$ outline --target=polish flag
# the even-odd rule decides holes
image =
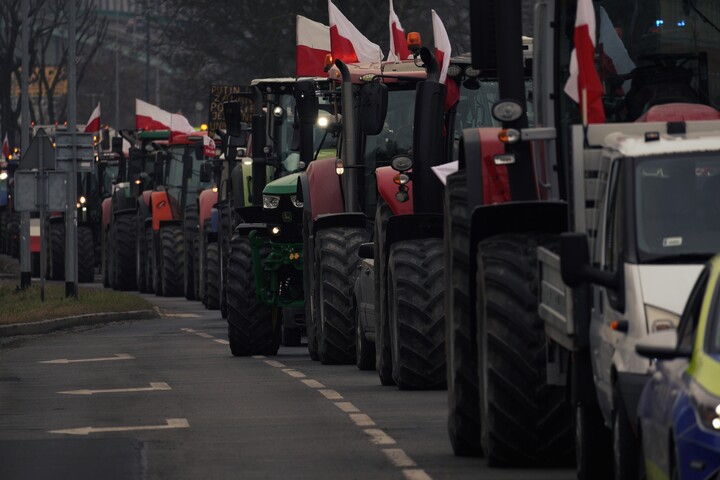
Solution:
[[[406,36],[399,19],[394,10],[393,5],[393,1],[389,0],[390,15],[389,16],[390,38],[390,50],[388,54],[388,61],[396,62],[402,60],[408,59],[412,57],[412,52],[408,49]]]
[[[10,156],[12,152],[9,145],[8,136],[6,132],[2,145],[2,151],[3,157],[7,160]]]
[[[84,130],[85,133],[95,133],[99,132],[101,125],[100,121],[101,113],[101,108],[99,102],[96,107],[92,113],[90,118],[88,121]]]
[[[334,60],[339,59],[346,63],[364,63],[381,62],[383,58],[383,54],[380,46],[369,41],[340,11],[330,0],[328,2],[329,11],[331,52]]]
[[[595,13],[591,0],[578,0],[574,34],[574,48],[571,55],[570,70],[570,75],[564,88],[565,93],[580,105],[584,125],[591,123],[605,123],[605,115],[602,101],[603,87],[596,70],[594,61],[595,49],[596,27]]]
[[[432,22],[436,57],[441,68],[440,79],[440,83],[444,83],[447,88],[447,93],[445,103],[445,112],[458,102],[460,97],[458,84],[453,80],[447,78],[447,73],[449,66],[452,53],[450,41],[445,27],[435,10],[431,10],[432,14]]]
[[[172,114],[142,100],[136,98],[136,130],[169,130],[173,133],[192,133],[195,131],[186,118],[179,114]]]
[[[330,53],[330,38],[329,27],[321,23],[313,21],[301,15],[297,15],[296,19],[296,77],[301,77],[305,76],[314,77],[327,77],[328,73],[324,71],[324,64],[326,55]]]

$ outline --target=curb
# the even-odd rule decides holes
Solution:
[[[115,322],[133,320],[143,320],[160,318],[159,312],[156,308],[149,310],[143,310],[124,312],[115,312],[97,313],[52,319],[22,324],[13,324],[0,326],[0,337],[6,337],[22,335],[32,335],[48,333],[58,330],[80,326],[87,326]]]

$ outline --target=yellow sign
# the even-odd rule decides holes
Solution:
[[[38,97],[45,94],[47,90],[45,84],[52,86],[58,76],[60,76],[54,89],[54,93],[61,96],[67,94],[68,86],[67,77],[62,69],[55,66],[44,67],[44,79],[41,86],[41,69],[36,67],[30,75],[28,89],[30,97]],[[14,75],[12,85],[13,97],[19,97],[21,93],[21,87]]]

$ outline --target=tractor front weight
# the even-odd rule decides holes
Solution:
[[[304,307],[304,301],[302,286],[303,255],[301,243],[277,243],[273,242],[253,229],[248,236],[252,252],[252,266],[256,292],[257,297],[265,304],[272,307]]]

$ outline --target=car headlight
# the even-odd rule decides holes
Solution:
[[[297,208],[301,208],[305,205],[304,204],[302,201],[299,201],[296,195],[291,195],[290,198],[293,205]]]
[[[279,207],[280,201],[280,197],[275,195],[263,195],[263,208],[266,209],[275,209]]]
[[[720,432],[720,398],[713,395],[708,392],[695,381],[692,381],[690,389],[690,398],[699,422],[704,427],[715,432]]]
[[[645,304],[645,312],[647,321],[648,329],[650,333],[677,328],[679,320],[679,315],[663,309]]]

